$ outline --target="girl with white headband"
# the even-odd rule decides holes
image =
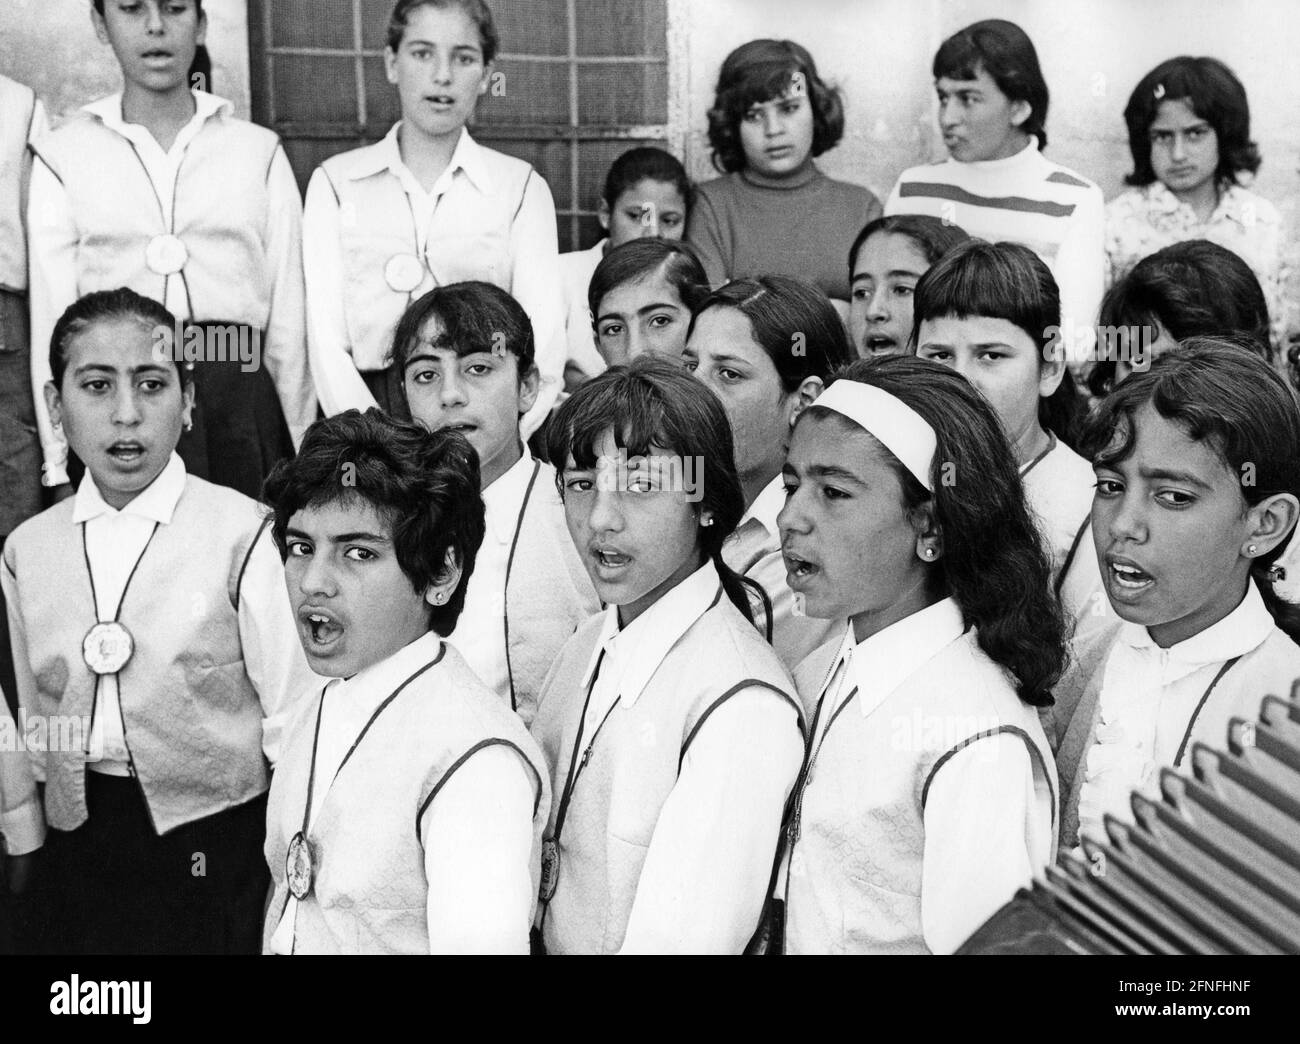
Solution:
[[[1051,859],[1058,789],[1052,757],[1035,708],[1047,705],[1064,660],[1063,619],[1049,592],[1047,557],[1025,502],[1012,455],[995,413],[969,383],[945,368],[906,356],[850,365],[797,422],[784,472],[788,499],[778,518],[789,579],[809,615],[847,621],[839,637],[810,656],[795,674],[810,725],[805,765],[791,801],[774,894],[784,901],[785,948],[794,953],[950,953]]]

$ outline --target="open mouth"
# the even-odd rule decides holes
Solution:
[[[341,638],[345,628],[330,614],[316,610],[304,609],[299,611],[299,621],[303,625],[310,640],[309,652],[321,652],[327,650]]]
[[[626,568],[633,561],[630,556],[615,549],[603,548],[593,548],[590,553],[593,560],[603,573],[617,572]]]
[[[788,145],[776,146],[768,148],[765,151],[768,156],[775,159],[784,158],[793,152],[793,147]]]
[[[1150,574],[1130,563],[1108,560],[1108,567],[1114,584],[1120,589],[1130,591],[1141,591],[1154,584],[1154,577]]]
[[[118,462],[124,464],[137,463],[145,454],[145,448],[137,442],[125,441],[119,441],[110,446],[107,451],[108,455]]]
[[[787,571],[787,580],[791,587],[796,589],[820,572],[820,567],[815,563],[783,549],[782,555]]]
[[[425,96],[425,100],[436,108],[448,108],[455,105],[456,100],[453,96],[440,94],[436,95]]]
[[[470,423],[455,423],[457,424],[444,425],[442,430],[447,431],[454,431],[466,436],[477,430],[477,426]]]
[[[864,338],[864,345],[868,353],[872,354],[883,353],[893,353],[898,351],[898,343],[895,338],[882,335],[869,335]]]

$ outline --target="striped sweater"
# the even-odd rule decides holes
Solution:
[[[1063,337],[1095,325],[1105,277],[1103,194],[1096,185],[1041,155],[1035,137],[1020,153],[1004,159],[963,163],[952,159],[908,169],[900,176],[886,204],[885,214],[928,214],[956,224],[973,236],[993,242],[1010,241],[1030,247],[1051,269],[1061,290]],[[1071,351],[1071,361],[1086,361],[1079,356],[1090,342],[1084,341]]]

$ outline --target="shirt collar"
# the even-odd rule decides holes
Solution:
[[[419,184],[401,158],[398,137],[401,121],[393,125],[385,137],[358,156],[351,175],[353,179],[365,178],[384,171],[390,171],[405,183]],[[474,141],[467,129],[463,127],[447,168],[439,178],[438,183],[451,179],[458,170],[462,171],[481,192],[488,193],[492,191],[492,181],[484,148]]]
[[[777,516],[785,505],[786,496],[783,475],[778,475],[764,487],[744,514],[737,526],[738,529],[752,519],[758,522],[771,536],[778,533]]]
[[[1230,185],[1221,192],[1218,204],[1205,225],[1212,225],[1222,221],[1229,220],[1245,227],[1249,227],[1245,208],[1248,201],[1240,186]],[[1173,215],[1185,211],[1195,224],[1199,224],[1190,205],[1183,202],[1160,181],[1156,180],[1146,187],[1147,205],[1157,212]]]
[[[435,632],[429,631],[384,659],[366,667],[348,679],[333,679],[326,689],[346,694],[349,704],[355,707],[364,704],[371,704],[376,707],[407,679],[422,667],[442,655],[442,638]]]
[[[505,543],[512,539],[519,522],[519,516],[537,462],[526,450],[509,469],[483,490],[482,496],[485,506],[486,524],[499,543]]]
[[[149,485],[119,511],[104,500],[90,473],[86,473],[76,493],[73,511],[73,524],[80,524],[102,516],[134,515],[162,524],[170,524],[177,504],[184,490],[187,474],[181,458],[173,451],[165,467]]]
[[[851,620],[839,656],[827,680],[833,677],[840,660],[847,659],[849,681],[858,689],[860,710],[865,718],[921,667],[965,632],[965,625],[960,606],[951,598],[946,598],[887,627],[859,643],[854,643]]]
[[[1164,684],[1169,684],[1209,664],[1220,663],[1245,654],[1260,646],[1273,631],[1275,624],[1254,583],[1249,581],[1245,596],[1236,608],[1221,620],[1202,631],[1166,649],[1157,646],[1146,627],[1126,622],[1120,626],[1117,640],[1147,656],[1162,658]]]
[[[126,123],[123,117],[122,102],[123,96],[120,92],[84,105],[83,110],[98,118],[110,129],[123,133],[130,127],[136,127],[140,125]],[[216,114],[233,114],[233,102],[200,90],[191,90],[196,106],[196,112],[190,123],[198,122],[202,123]]]
[[[625,707],[635,703],[672,648],[701,616],[719,601],[722,594],[719,574],[710,560],[664,595],[624,629],[619,629],[616,605],[606,607],[599,640],[590,660],[583,681],[584,687],[589,686],[602,655],[601,676],[614,682],[618,696]]]

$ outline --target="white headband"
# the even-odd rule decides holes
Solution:
[[[933,492],[931,473],[937,442],[934,430],[917,412],[893,395],[876,386],[841,378],[832,383],[812,404],[827,408],[851,419],[884,445],[928,491]]]

